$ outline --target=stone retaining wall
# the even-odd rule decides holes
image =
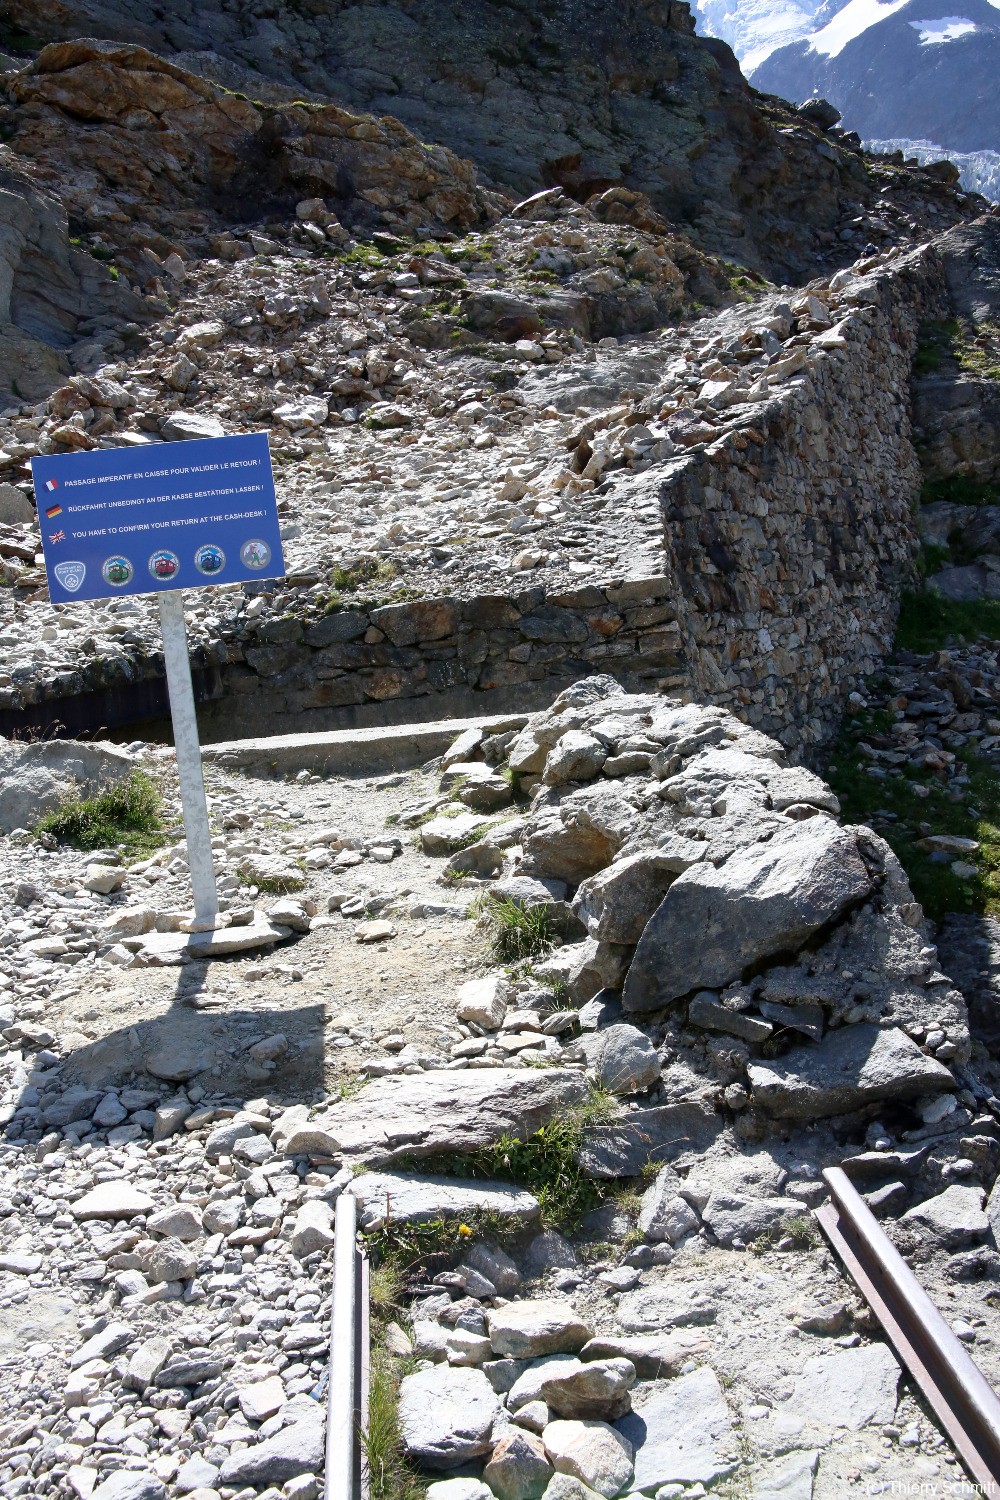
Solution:
[[[913,575],[918,546],[912,514],[921,479],[910,431],[909,380],[919,323],[943,310],[945,291],[939,256],[929,247],[898,259],[869,277],[839,278],[816,294],[833,302],[835,327],[797,349],[732,409],[721,437],[679,458],[620,475],[612,504],[662,519],[662,564],[652,576],[609,579],[551,593],[541,585],[466,597],[425,598],[364,608],[344,606],[317,617],[315,599],[298,609],[291,593],[286,614],[251,623],[215,642],[195,660],[211,709],[206,715],[207,738],[328,728],[400,717],[388,705],[411,699],[413,719],[439,717],[444,699],[524,689],[537,702],[546,685],[609,671],[631,689],[645,687],[722,704],[803,753],[829,735],[851,690],[891,646],[901,588]],[[98,723],[111,686],[119,704],[128,685],[145,702],[162,674],[161,658],[101,663],[31,687],[23,700],[33,721],[59,716],[97,692]]]
[[[937,254],[928,249],[898,261],[896,271],[856,283],[846,296],[855,304],[832,333],[813,341],[802,375],[702,454],[685,461],[663,488],[666,554],[689,688],[699,700],[721,703],[790,746],[817,744],[836,726],[847,694],[891,649],[902,586],[914,580],[918,543],[913,515],[922,477],[910,432],[910,376],[920,323],[944,307],[945,287]]]

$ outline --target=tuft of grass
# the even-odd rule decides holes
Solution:
[[[586,1213],[597,1207],[606,1195],[608,1186],[587,1177],[577,1161],[588,1128],[613,1118],[620,1111],[618,1101],[605,1091],[593,1089],[590,1098],[581,1105],[555,1117],[529,1137],[506,1134],[495,1143],[473,1154],[471,1175],[482,1175],[523,1186],[538,1199],[544,1223],[564,1230],[574,1228]]]
[[[370,1500],[421,1500],[426,1493],[426,1486],[411,1466],[404,1453],[398,1423],[398,1402],[399,1382],[405,1362],[396,1358],[379,1342],[373,1342],[369,1370],[368,1424],[359,1434],[368,1472]]]
[[[288,894],[303,889],[306,884],[305,877],[293,877],[290,873],[285,877],[274,876],[262,877],[250,883],[256,884],[260,893],[275,894]]]
[[[806,1212],[789,1216],[755,1239],[748,1247],[752,1253],[760,1255],[776,1248],[782,1241],[791,1240],[794,1244],[789,1248],[800,1249],[812,1248],[820,1243],[820,1233],[812,1216]]]
[[[545,988],[550,992],[550,998],[544,1008],[544,1014],[550,1014],[565,1011],[577,1011],[580,1007],[570,996],[566,982],[561,977],[544,981]]]
[[[387,582],[398,576],[398,570],[394,564],[386,560],[378,561],[366,558],[353,567],[345,569],[339,565],[334,566],[329,576],[329,580],[337,594],[356,594],[363,585],[381,582]]]
[[[920,376],[937,372],[946,361],[953,363],[964,373],[981,379],[1000,380],[1000,326],[988,319],[975,323],[967,319],[952,318],[945,320],[930,320],[921,327],[913,367],[914,376]]]
[[[39,820],[35,831],[82,850],[91,850],[118,847],[128,855],[150,852],[164,842],[165,836],[162,818],[162,798],[155,780],[142,770],[134,769],[124,779],[91,798],[67,800],[57,809]]]
[[[554,934],[550,915],[545,907],[522,908],[510,898],[488,894],[483,900],[481,907],[481,920],[487,931],[491,955],[500,963],[516,963],[545,953],[550,947]]]
[[[957,601],[946,599],[932,589],[902,592],[894,649],[924,654],[942,649],[952,640],[960,637],[971,643],[981,639],[1000,640],[1000,600]]]
[[[963,773],[968,776],[968,802],[953,801],[947,784],[931,769],[907,765],[894,769],[902,774],[871,775],[876,764],[857,749],[862,741],[876,748],[896,747],[888,731],[894,716],[883,711],[850,720],[833,747],[826,776],[840,801],[844,822],[872,824],[887,840],[904,867],[916,897],[929,917],[938,921],[948,912],[980,912],[1000,917],[1000,770],[967,746],[956,752]],[[978,839],[980,850],[961,861],[976,865],[977,875],[965,879],[951,869],[952,859],[935,855],[920,846],[927,831]]]
[[[358,265],[377,269],[385,264],[386,258],[380,250],[372,244],[360,243],[349,250],[339,253],[337,258],[347,265]]]

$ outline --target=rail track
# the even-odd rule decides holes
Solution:
[[[333,1300],[328,1381],[324,1500],[368,1500],[370,1487],[361,1434],[368,1429],[370,1351],[369,1288],[369,1260],[357,1245],[357,1198],[346,1191],[336,1201]]]
[[[879,1320],[899,1360],[919,1386],[952,1443],[979,1492],[991,1500],[1000,1500],[1000,1399],[890,1241],[842,1168],[830,1168],[823,1172],[832,1200],[813,1212],[832,1247]]]
[[[991,1500],[1000,1500],[1000,1398],[903,1260],[844,1171],[833,1167],[823,1173],[832,1198],[813,1213],[833,1250],[879,1320],[897,1356],[924,1395],[965,1466],[979,1493]],[[333,1300],[330,1344],[324,1500],[369,1500],[370,1490],[362,1433],[367,1430],[370,1362],[369,1261],[357,1242],[357,1199],[345,1192],[336,1203]]]

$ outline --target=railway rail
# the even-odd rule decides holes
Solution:
[[[979,1492],[989,1500],[1000,1500],[1000,1398],[910,1270],[842,1168],[828,1168],[823,1174],[832,1197],[813,1213],[838,1258],[878,1318],[896,1354],[926,1398]],[[370,1362],[369,1325],[369,1261],[357,1243],[357,1198],[344,1192],[336,1203],[333,1299],[328,1383],[324,1500],[369,1500],[370,1488],[362,1434],[367,1430]]]
[[[369,1288],[370,1261],[357,1244],[357,1198],[346,1191],[336,1201],[334,1256],[334,1278],[328,1384],[324,1500],[369,1500],[369,1478],[361,1435],[368,1427],[370,1351]]]
[[[884,1232],[843,1169],[831,1167],[823,1172],[832,1200],[813,1212],[838,1257],[878,1318],[898,1358],[924,1394],[981,1495],[1000,1500],[1000,1399]]]

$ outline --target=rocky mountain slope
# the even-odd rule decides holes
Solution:
[[[333,1202],[352,1191],[370,1251],[394,1272],[376,1322],[378,1368],[399,1378],[399,1448],[372,1450],[388,1464],[382,1495],[482,1500],[755,1493],[839,1500],[860,1473],[873,1485],[962,1482],[953,1459],[865,1310],[814,1237],[808,1210],[825,1196],[819,1169],[842,1162],[993,1379],[998,1375],[992,1284],[997,1268],[997,1065],[972,1052],[965,1001],[946,975],[900,866],[877,833],[840,824],[831,787],[732,715],[589,677],[544,712],[469,730],[422,772],[355,779],[301,775],[287,785],[208,765],[226,927],[204,940],[231,945],[228,961],[183,949],[184,850],[170,840],[141,861],[22,836],[2,841],[2,1164],[0,1289],[5,1315],[3,1495],[315,1500],[321,1456]],[[138,766],[162,779],[167,821],[178,812],[169,750],[25,746],[4,787],[41,807],[68,773],[121,777]],[[520,912],[537,940],[520,958],[490,945],[490,911]],[[252,932],[245,920],[255,895],[267,912]]]
[[[994,517],[916,510],[922,483],[995,484],[993,409],[999,220],[944,167],[870,158],[822,105],[800,111],[750,89],[724,46],[696,37],[686,5],[635,0],[614,14],[586,3],[152,6],[20,2],[6,22],[0,121],[4,404],[0,416],[0,710],[11,739],[0,746],[0,1281],[2,1500],[315,1500],[320,1491],[334,1200],[351,1190],[375,1262],[375,1500],[725,1499],[840,1500],[859,1486],[962,1485],[956,1459],[812,1227],[826,1165],[843,1163],[992,1379],[997,1379],[1000,1120],[993,853],[1000,694],[995,645],[886,660],[905,591],[944,560],[988,594]],[[32,456],[263,430],[271,441],[289,579],[189,597],[188,621],[205,737],[476,715],[440,760],[387,775],[321,776],[305,743],[287,782],[249,773],[226,744],[205,754],[222,911],[217,930],[192,935],[173,757],[162,738],[163,666],[150,599],[52,607],[46,596],[27,464]],[[64,800],[102,793],[139,820],[81,833]],[[942,957],[892,841],[941,914]],[[128,746],[48,739],[112,726]],[[817,774],[848,707],[830,778]]]
[[[810,34],[775,50],[751,72],[755,86],[797,101],[818,95],[828,98],[841,110],[846,124],[868,141],[893,137],[937,143],[946,151],[974,152],[1000,150],[1000,112],[992,85],[1000,65],[1000,11],[987,0],[977,0],[958,8],[916,0],[903,4],[869,5],[863,0],[853,0],[829,19],[821,11]]]
[[[484,183],[521,195],[559,184],[580,199],[617,184],[647,194],[656,210],[702,246],[784,279],[803,280],[815,265],[825,235],[837,231],[844,201],[867,202],[871,187],[856,155],[829,140],[820,141],[783,108],[748,91],[731,52],[721,43],[696,37],[686,4],[635,0],[613,12],[584,0],[525,7],[482,3],[458,12],[441,0],[420,0],[407,6],[330,3],[304,12],[288,6],[261,20],[254,7],[171,9],[160,21],[147,7],[18,4],[17,23],[28,42],[79,38],[81,31],[141,46],[248,96],[244,102],[225,95],[229,127],[211,131],[213,157],[237,128],[249,129],[259,142],[256,160],[274,164],[280,179],[287,153],[313,155],[312,146],[289,146],[301,137],[306,117],[281,108],[298,97],[399,119],[421,139],[439,143],[474,161]],[[27,98],[59,108],[61,82],[25,79]],[[269,102],[268,125],[261,137],[246,111],[255,98]],[[59,52],[47,54],[43,69],[67,70]],[[102,97],[99,114],[118,93],[109,89]],[[230,188],[233,168],[217,163]],[[341,185],[353,196],[346,164]],[[126,133],[141,128],[126,115]],[[91,120],[86,104],[76,118]],[[337,186],[327,173],[326,193]]]

